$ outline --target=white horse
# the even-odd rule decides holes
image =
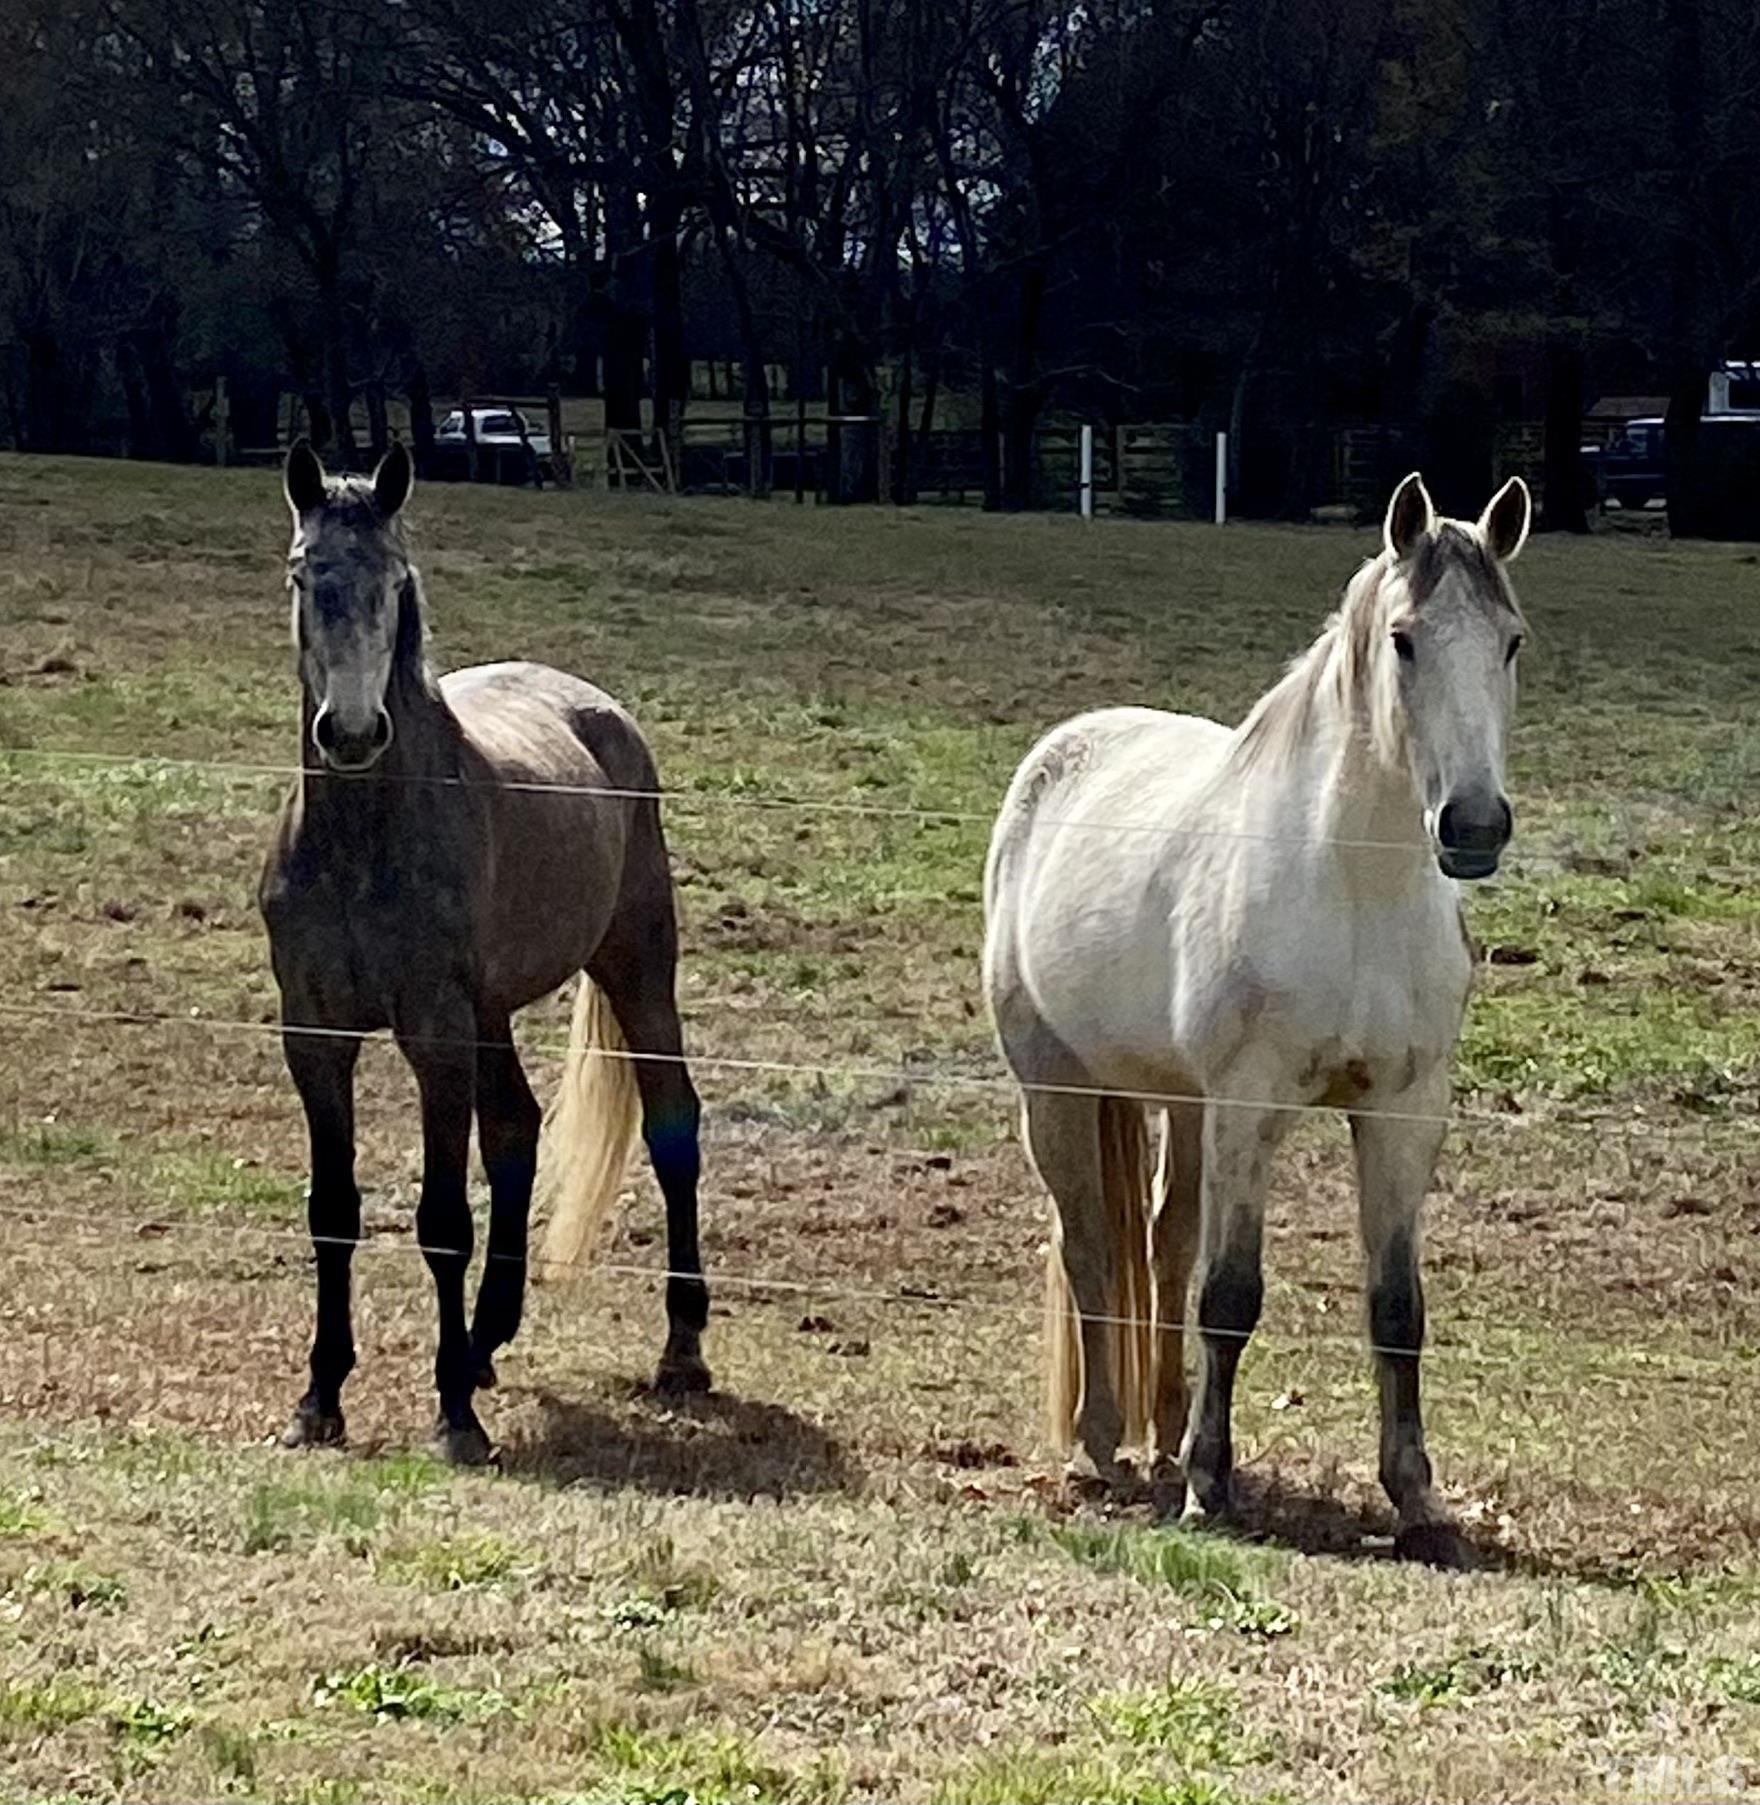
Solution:
[[[1138,707],[1088,713],[1050,732],[1018,768],[993,835],[986,873],[985,987],[1003,1052],[1023,1088],[1025,1145],[1057,1205],[1048,1275],[1051,1422],[1064,1448],[1074,1431],[1103,1478],[1121,1481],[1120,1443],[1154,1447],[1157,1497],[1212,1516],[1229,1507],[1233,1375],[1262,1305],[1262,1224],[1271,1155],[1304,1106],[1348,1109],[1353,1130],[1382,1421],[1380,1475],[1398,1513],[1401,1553],[1444,1561],[1460,1552],[1425,1454],[1417,1369],[1424,1328],[1416,1233],[1450,1107],[1450,1070],[1474,966],[1455,881],[1493,874],[1513,828],[1502,776],[1523,621],[1505,572],[1529,531],[1530,495],[1512,478],[1473,524],[1438,518],[1417,473],[1392,496],[1381,551],[1358,571],[1322,635],[1237,727]],[[1188,1413],[1182,1325],[1195,1255],[1203,1369]],[[1160,1115],[1159,1155],[1149,1181],[1149,1111]]]

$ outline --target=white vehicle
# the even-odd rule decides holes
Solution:
[[[505,407],[474,407],[470,410],[474,438],[478,446],[499,451],[522,446],[521,426],[525,441],[538,459],[547,460],[552,456],[552,444],[547,430],[534,424],[522,414]],[[443,418],[436,432],[436,444],[460,446],[466,443],[465,418],[462,410],[455,409]]]

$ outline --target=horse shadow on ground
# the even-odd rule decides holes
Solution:
[[[738,1397],[719,1390],[687,1397],[664,1396],[648,1385],[630,1384],[614,1394],[566,1398],[544,1388],[526,1391],[500,1450],[501,1470],[515,1477],[633,1489],[656,1495],[702,1495],[738,1499],[855,1492],[862,1477],[837,1441],[822,1428],[778,1404]]]
[[[1540,1574],[1552,1571],[1545,1564],[1508,1548],[1487,1528],[1467,1523],[1401,1543],[1391,1511],[1385,1506],[1306,1487],[1274,1472],[1237,1471],[1228,1530],[1243,1540],[1291,1549],[1305,1554],[1360,1561],[1393,1560],[1463,1571]]]

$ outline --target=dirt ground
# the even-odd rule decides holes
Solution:
[[[275,1003],[251,891],[297,730],[280,573],[286,519],[270,476],[0,459],[0,1322],[0,1788],[34,1798],[1107,1800],[1740,1797],[1760,1790],[1760,829],[1751,810],[1760,763],[1760,576],[1752,553],[1634,538],[1532,546],[1517,570],[1532,628],[1513,777],[1519,852],[1469,903],[1487,961],[1461,1056],[1459,1116],[1428,1222],[1430,1449],[1477,1556],[1464,1576],[1396,1564],[1378,1487],[1346,1136],[1328,1121],[1294,1135],[1274,1189],[1265,1325],[1244,1364],[1238,1430],[1248,1499],[1239,1536],[1193,1534],[1067,1489],[1039,1431],[1042,1201],[1018,1151],[976,984],[985,824],[1021,751],[1051,721],[1099,701],[1151,701],[1235,717],[1309,638],[1370,539],[1347,532],[1080,523],[444,489],[413,504],[440,663],[535,655],[590,674],[632,704],[660,753],[686,933],[685,1007],[708,1112],[705,1218],[717,1391],[681,1406],[646,1387],[661,1340],[659,1202],[641,1173],[600,1270],[541,1290],[483,1414],[502,1451],[498,1472],[455,1475],[428,1456],[433,1304],[410,1228],[419,1163],[409,1078],[386,1046],[362,1060],[362,1168],[368,1199],[346,1451],[291,1456],[269,1445],[300,1387],[311,1316],[300,1119],[271,1028]],[[555,1078],[566,1003],[548,1003],[522,1026],[540,1091]]]

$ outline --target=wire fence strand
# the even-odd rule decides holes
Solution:
[[[721,807],[772,813],[816,814],[893,822],[994,828],[1002,811],[836,797],[789,796],[742,790],[641,788],[514,779],[481,780],[459,775],[369,771],[347,775],[296,763],[123,754],[60,748],[15,747],[0,749],[0,768],[12,761],[105,768],[123,771],[183,771],[259,780],[309,778],[354,785],[383,784],[504,791],[519,794],[580,797],[588,800],[646,802],[692,810]],[[1036,825],[1096,833],[1224,840],[1430,855],[1436,850],[1427,839],[1404,840],[1282,833],[1213,824],[1183,825],[1159,820],[1120,820],[1081,816],[1035,815]],[[1516,844],[1505,864],[1527,869],[1568,868],[1573,854]],[[1740,882],[1743,872],[1720,870],[1711,874]]]
[[[711,1269],[706,1273],[645,1263],[597,1260],[583,1266],[546,1260],[542,1255],[499,1253],[484,1247],[483,1260],[515,1260],[566,1279],[625,1278],[655,1286],[675,1278],[702,1279],[711,1287],[750,1294],[777,1293],[809,1300],[931,1311],[964,1311],[1034,1321],[1043,1316],[1043,1300],[1013,1302],[944,1292],[906,1282],[890,1288],[855,1286],[836,1279],[805,1279],[786,1274]],[[470,1260],[476,1248],[426,1244],[397,1232],[349,1237],[315,1234],[278,1224],[152,1219],[129,1230],[112,1215],[27,1203],[18,1206],[15,1221],[79,1225],[103,1231],[117,1245],[186,1235],[195,1241],[213,1235],[299,1243],[302,1248],[339,1247],[359,1252]],[[1200,1328],[1186,1321],[1096,1313],[1084,1317],[1072,1309],[1068,1319],[1127,1329],[1181,1329],[1190,1337],[1299,1348],[1335,1347],[1373,1356],[1411,1359],[1415,1349],[1378,1343],[1363,1334],[1328,1330]],[[1714,1381],[1727,1386],[1729,1364],[1687,1353],[1635,1349],[1623,1361],[1573,1361],[1574,1370],[1666,1382]],[[1445,1339],[1429,1341],[1418,1353],[1481,1366],[1531,1369],[1537,1359]],[[1527,1325],[1481,1318],[1479,1323],[1518,1333]]]
[[[1420,1126],[1599,1132],[1610,1129],[1667,1140],[1702,1133],[1712,1126],[1743,1132],[1760,1128],[1760,1116],[1699,1116],[1690,1124],[1660,1122],[1610,1111],[1564,1114],[1457,1111],[1441,1113],[1101,1085],[1024,1080],[1008,1075],[952,1072],[914,1065],[875,1066],[707,1053],[669,1053],[598,1047],[585,1050],[589,1057],[781,1076],[794,1076],[935,1089],[969,1089],[1013,1095],[1029,1093],[1138,1103],[1147,1107],[1229,1108],[1279,1115],[1393,1122]],[[81,1009],[0,1001],[0,1015],[81,1024],[248,1034],[279,1039],[289,1036],[370,1042],[392,1031],[258,1021],[209,1015],[192,1008],[187,1013]],[[503,1047],[508,1043],[470,1037],[396,1035],[403,1045],[478,1050]],[[526,1040],[525,1049],[561,1058],[568,1050],[566,1043]]]

